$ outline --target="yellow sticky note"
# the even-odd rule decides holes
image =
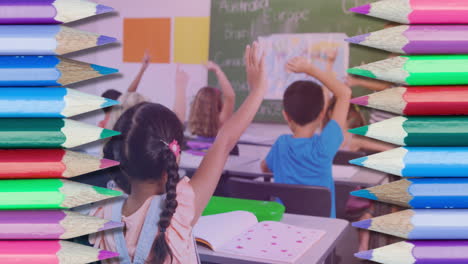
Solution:
[[[209,48],[210,21],[209,17],[176,17],[174,24],[174,55],[173,59],[175,63],[192,64],[203,64],[208,60]]]

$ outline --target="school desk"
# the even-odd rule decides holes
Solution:
[[[346,220],[327,218],[289,214],[285,214],[281,222],[306,228],[320,229],[326,232],[325,236],[322,238],[307,251],[295,264],[304,264],[323,263],[326,259],[328,264],[327,257],[331,255],[335,248],[337,243],[344,234],[349,225],[349,224]],[[197,245],[201,261],[223,264],[225,263],[236,264],[260,264],[269,263],[271,262],[263,262],[236,255],[221,253],[217,253],[205,247]],[[272,264],[277,264],[274,261]]]

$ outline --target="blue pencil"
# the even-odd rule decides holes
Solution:
[[[111,43],[116,42],[115,38],[105,36],[82,31],[59,25],[0,25],[0,55],[61,55]]]
[[[407,208],[422,209],[468,209],[468,178],[415,178],[413,179],[405,179],[378,186],[352,192],[352,195],[373,200],[394,204]]]
[[[454,209],[450,210],[440,209],[409,209],[386,215],[353,223],[354,227],[370,230],[395,236],[407,239],[421,240],[432,239],[468,239],[468,209]]]
[[[468,177],[468,147],[402,147],[349,161],[352,164],[369,168],[404,177]]]
[[[0,56],[0,86],[63,86],[82,81],[118,72],[118,70],[97,65],[80,62],[56,56]]]
[[[72,89],[62,88],[0,88],[0,118],[58,118],[69,117],[111,106],[119,103],[116,101],[82,93]]]

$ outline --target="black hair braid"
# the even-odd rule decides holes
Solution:
[[[178,164],[174,153],[173,153],[167,145],[162,153],[162,157],[165,162],[166,166],[165,168],[167,173],[166,192],[166,199],[164,204],[164,208],[160,215],[160,219],[158,223],[159,231],[153,246],[153,251],[154,255],[152,263],[158,264],[163,263],[169,256],[172,264],[173,257],[172,252],[167,243],[165,233],[167,229],[170,225],[172,218],[175,212],[178,205],[176,198],[177,197],[176,190],[177,185],[179,181]]]

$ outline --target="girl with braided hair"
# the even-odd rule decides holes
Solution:
[[[172,111],[161,105],[147,102],[139,104],[131,108],[122,115],[116,124],[115,129],[121,131],[121,135],[110,140],[105,148],[105,153],[114,159],[121,162],[121,173],[114,179],[119,188],[127,194],[123,199],[110,201],[93,210],[91,215],[124,222],[126,227],[122,230],[107,231],[90,237],[90,242],[99,248],[120,252],[120,257],[104,263],[139,264],[193,264],[198,262],[192,230],[214,192],[227,159],[229,153],[254,117],[260,106],[267,88],[263,56],[258,56],[258,44],[254,43],[252,47],[246,46],[245,58],[247,77],[251,92],[239,109],[221,128],[212,146],[204,158],[197,171],[190,180],[186,177],[180,177],[178,173],[178,165],[180,158],[180,145],[183,140],[183,125]]]

